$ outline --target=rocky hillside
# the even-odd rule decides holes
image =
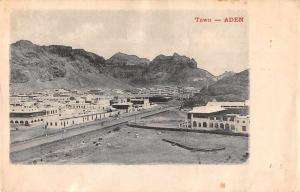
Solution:
[[[196,61],[185,56],[181,56],[175,52],[172,56],[159,55],[151,61],[149,67],[149,71],[151,71],[150,79],[155,82],[163,84],[166,82],[176,85],[176,84],[180,84],[197,87],[203,87],[206,83],[210,84],[214,82],[215,77],[211,74],[205,70],[198,68]]]
[[[123,87],[127,85],[116,79],[102,72],[104,71],[105,59],[102,57],[92,53],[79,49],[73,49],[70,47],[57,45],[45,46],[39,46],[27,41],[22,40],[11,45],[11,53],[10,57],[11,71],[11,85],[10,87],[12,91],[21,91],[25,92],[47,88],[76,88],[109,87],[111,86],[116,87]]]
[[[116,53],[110,58],[105,62],[105,67],[106,73],[111,75],[113,77],[122,80],[122,81],[132,85],[132,86],[143,85],[148,83],[146,82],[141,82],[141,77],[143,77],[147,71],[148,67],[148,65],[150,62],[149,60],[144,58],[140,58],[134,55],[129,55],[122,53]]]
[[[160,85],[186,85],[190,86],[201,87],[205,85],[206,83],[210,84],[214,82],[215,77],[208,72],[202,69],[197,68],[197,64],[196,61],[185,56],[180,56],[179,54],[175,53],[171,56],[160,55],[156,57],[150,62],[142,58],[135,56],[130,56],[125,54],[121,54],[117,53],[111,58],[106,61],[106,68],[109,74],[110,74],[115,78],[121,79],[129,84],[133,86],[150,86],[159,84]]]
[[[232,71],[226,71],[220,75],[216,77],[218,81],[219,80],[223,78],[235,75],[236,73]]]
[[[195,60],[175,53],[170,56],[160,55],[156,57],[151,61],[134,55],[129,55],[122,53],[117,53],[110,58],[106,60],[102,57],[82,49],[74,49],[71,47],[58,45],[42,46],[36,45],[29,41],[22,40],[15,43],[11,44],[11,53],[10,57],[11,69],[11,77],[10,86],[12,91],[24,91],[22,92],[44,89],[54,88],[85,89],[99,87],[121,88],[140,87],[158,85],[182,85],[198,87],[202,87],[207,84],[211,84],[215,82],[216,77],[203,69],[197,68],[197,64]]]
[[[208,87],[208,89],[204,88],[201,92],[202,95],[207,95],[219,101],[243,101],[249,99],[249,70],[245,70],[243,71],[235,74],[231,76],[225,77],[219,80],[213,84]]]
[[[129,55],[122,53],[119,52],[115,54],[105,62],[106,64],[106,66],[121,66],[142,65],[146,65],[150,63],[150,60],[149,60],[145,58],[140,58],[135,55]]]

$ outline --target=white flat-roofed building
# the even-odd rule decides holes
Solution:
[[[132,106],[138,110],[143,109],[147,109],[151,107],[149,100],[149,98],[133,98],[129,100],[131,101],[130,102],[134,105]]]
[[[190,125],[189,126],[194,129],[222,129],[226,131],[238,132],[243,133],[248,133],[249,129],[250,122],[248,114],[243,116],[239,114],[243,102],[224,102],[220,105],[211,105],[213,104],[198,107],[194,107],[192,111],[188,112],[186,126]]]
[[[246,101],[242,102],[209,102],[208,101],[207,106],[220,106],[224,108],[241,108],[246,107],[248,106],[248,102]]]
[[[112,104],[112,107],[120,111],[122,112],[120,113],[128,112],[126,113],[133,111],[133,103],[129,102],[125,102],[121,103],[116,103]]]
[[[50,95],[46,96],[42,96],[36,97],[36,100],[43,102],[47,101],[58,102],[65,102],[70,100],[70,97],[68,96],[57,96]]]
[[[21,126],[25,126],[40,125],[38,124],[42,125],[44,120],[45,114],[46,116],[46,111],[41,109],[35,108],[20,108],[20,110],[15,109],[15,110],[10,112],[10,124]]]
[[[13,101],[15,102],[10,102],[10,106],[12,111],[15,109],[25,109],[36,108],[37,106],[37,102],[35,101]]]
[[[249,132],[250,120],[250,119],[249,115],[245,116],[238,116],[240,115],[236,116],[235,123],[235,127],[237,132]]]
[[[85,112],[77,113],[73,113],[67,114],[69,113],[65,113],[58,115],[48,116],[45,118],[44,125],[46,128],[50,128],[59,129],[82,124],[98,120],[112,116],[118,114],[118,111],[113,111],[109,112],[103,111],[99,111],[94,111]]]
[[[95,105],[93,105],[89,103],[70,103],[65,107],[72,109],[96,109],[97,106]]]
[[[110,106],[110,102],[112,99],[112,97],[96,97],[93,102],[94,104],[99,106],[99,107],[104,109],[109,106]]]

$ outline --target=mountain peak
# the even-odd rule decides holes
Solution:
[[[217,80],[219,80],[223,78],[232,76],[236,74],[235,72],[231,71],[225,71],[225,72],[218,76],[217,75]]]
[[[70,46],[58,45],[38,45],[26,40],[22,40],[13,44],[10,50],[11,74],[11,82],[13,90],[25,87],[29,90],[33,89],[61,87],[75,88],[92,87],[122,87],[141,86],[164,85],[192,85],[196,87],[203,87],[203,78],[208,80],[204,82],[214,82],[214,76],[197,67],[197,63],[194,59],[180,55],[176,52],[171,55],[166,56],[161,54],[154,58],[150,63],[149,59],[139,57],[135,55],[128,55],[119,51],[110,58],[106,60],[102,57],[82,49],[74,49]]]
[[[22,47],[29,46],[33,46],[34,45],[31,41],[27,40],[21,40],[17,41],[11,45],[15,46],[19,46]]]
[[[180,56],[178,53],[174,52],[173,55],[173,57],[175,57],[178,56],[176,57]]]
[[[111,65],[117,66],[120,65],[141,65],[148,64],[150,62],[149,60],[145,58],[141,58],[135,55],[130,55],[120,52],[118,52],[115,54],[106,61],[106,64]]]

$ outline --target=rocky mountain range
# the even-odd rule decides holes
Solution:
[[[128,55],[124,53],[117,53],[107,60],[103,57],[93,53],[80,49],[73,49],[72,47],[59,45],[41,46],[26,40],[21,40],[11,44],[10,50],[10,64],[11,68],[10,85],[11,92],[28,92],[52,88],[84,89],[97,88],[117,88],[128,89],[136,87],[146,87],[156,85],[177,85],[198,87],[200,88],[210,86],[208,93],[217,94],[221,90],[231,95],[230,90],[236,92],[243,90],[248,89],[248,83],[239,84],[236,80],[238,74],[231,72],[227,72],[220,76],[215,76],[203,69],[197,67],[197,63],[194,59],[174,53],[172,56],[159,55],[152,60],[141,58],[135,55]],[[231,88],[227,90],[225,84],[230,84]]]
[[[249,70],[244,70],[244,71],[225,77],[217,81],[206,88],[201,89],[201,94],[209,96],[211,99],[215,99],[219,101],[243,101],[249,99]]]
[[[211,74],[203,69],[197,68],[197,64],[195,60],[175,53],[171,56],[160,55],[156,57],[151,61],[145,58],[140,58],[134,55],[129,55],[122,53],[117,53],[110,58],[106,60],[101,56],[95,54],[81,49],[73,49],[72,47],[59,45],[42,46],[36,45],[29,41],[25,40],[21,40],[12,44],[10,48],[11,79],[10,83],[12,91],[21,89],[29,91],[50,88],[75,88],[79,89],[83,88],[104,87],[119,88],[138,87],[157,85],[189,85],[197,87],[201,87],[205,84],[209,84],[215,82],[215,77]]]
[[[139,58],[136,56],[130,56],[123,54],[116,54],[106,61],[106,64],[105,68],[108,74],[110,74],[115,78],[122,79],[122,81],[127,83],[132,86],[137,86],[141,87],[155,85],[187,85],[197,87],[201,87],[208,83],[212,83],[215,81],[215,77],[211,74],[203,69],[197,68],[197,64],[196,61],[185,56],[180,56],[179,54],[175,53],[171,56],[160,55],[156,57],[151,61],[147,62],[147,60],[143,58]],[[118,61],[113,63],[112,61]]]
[[[105,61],[106,66],[120,66],[137,65],[146,65],[150,63],[150,60],[146,58],[140,58],[135,55],[129,55],[119,52],[115,54],[112,57]]]
[[[223,78],[235,75],[236,73],[232,71],[226,71],[220,75],[216,77],[218,81],[219,80]]]
[[[128,86],[121,81],[103,73],[105,65],[105,60],[104,58],[93,53],[88,52],[81,49],[73,49],[70,47],[57,45],[45,46],[39,46],[27,41],[22,40],[11,45],[10,54],[10,62],[11,68],[10,85],[11,91],[24,91],[22,92],[30,91],[53,88],[75,88],[108,87],[124,87]]]

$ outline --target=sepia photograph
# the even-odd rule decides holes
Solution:
[[[249,143],[251,124],[249,94],[249,50],[247,10],[120,10],[72,10],[16,10],[11,14],[9,58],[10,70],[9,95],[10,159],[11,163],[32,165],[41,164],[199,164],[246,164],[249,157]]]

